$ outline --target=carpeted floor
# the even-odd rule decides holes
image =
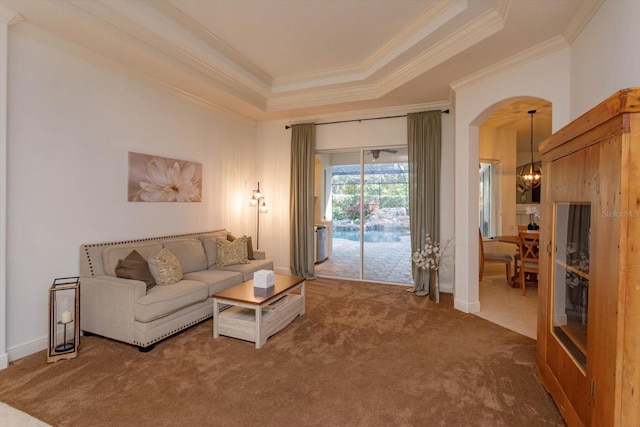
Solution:
[[[324,279],[307,282],[307,312],[257,350],[253,344],[229,338],[212,339],[212,321],[203,322],[156,345],[151,353],[142,354],[134,347],[98,337],[83,338],[78,359],[46,364],[44,351],[16,361],[0,373],[0,400],[55,426],[462,426],[564,426],[561,416],[535,375],[535,341],[470,314],[466,314],[406,292],[404,287]]]

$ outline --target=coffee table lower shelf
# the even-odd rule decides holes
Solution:
[[[266,343],[267,339],[281,330],[294,320],[298,315],[303,315],[305,311],[304,292],[304,287],[301,287],[302,294],[292,293],[286,294],[282,300],[278,300],[274,303],[260,305],[246,304],[235,301],[227,301],[223,299],[214,298],[214,313],[218,312],[218,304],[232,304],[233,306],[214,317],[214,339],[222,335],[254,342],[257,349]]]

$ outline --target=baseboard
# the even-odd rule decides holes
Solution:
[[[45,337],[39,338],[26,343],[8,350],[8,361],[14,361],[46,349],[48,340],[46,336]]]
[[[440,292],[453,294],[454,292],[454,287],[453,283],[444,283],[440,282],[440,287],[439,285]]]
[[[9,357],[7,353],[4,353],[0,354],[0,370],[6,369],[8,366],[8,361],[9,361],[8,357]]]
[[[291,272],[290,269],[286,268],[279,267],[275,267],[274,269],[274,273],[278,274],[287,275],[291,276]]]
[[[480,302],[469,303],[456,299],[454,299],[454,308],[464,312],[467,313],[475,313],[480,312]]]

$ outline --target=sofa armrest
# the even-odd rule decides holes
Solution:
[[[253,258],[257,260],[262,260],[266,259],[266,255],[265,251],[255,250],[254,248],[253,253]]]
[[[135,301],[146,294],[146,284],[142,281],[120,278],[112,276],[103,275],[92,277],[80,277],[81,289],[81,302],[80,306],[81,312],[81,330],[133,344],[134,332],[134,317]]]

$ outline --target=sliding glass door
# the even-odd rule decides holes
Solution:
[[[325,171],[330,171],[330,181],[331,193],[326,216],[331,218],[330,249],[331,256],[323,263],[316,265],[316,273],[322,276],[350,278],[381,282],[411,284],[411,255],[409,229],[407,148],[386,148],[325,154]]]

